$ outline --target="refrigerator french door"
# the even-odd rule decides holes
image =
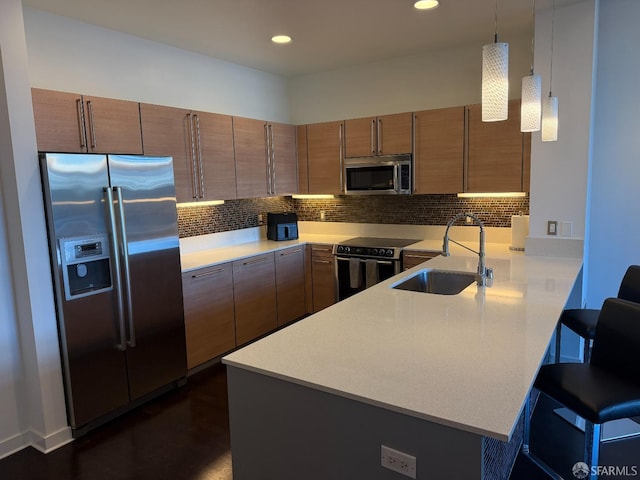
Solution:
[[[57,307],[58,322],[69,421],[75,436],[143,401],[184,381],[187,369],[175,190],[171,157],[42,153],[40,157]]]

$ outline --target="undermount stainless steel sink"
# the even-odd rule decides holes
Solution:
[[[391,287],[395,289],[443,295],[456,295],[480,278],[478,274],[467,272],[461,272],[442,270],[434,270],[423,270],[397,284]]]

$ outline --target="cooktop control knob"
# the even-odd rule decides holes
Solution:
[[[385,256],[392,257],[393,255],[393,250],[391,249],[387,249],[385,253],[387,255]]]

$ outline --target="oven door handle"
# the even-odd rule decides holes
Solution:
[[[363,262],[367,260],[367,258],[357,257],[342,257],[336,256],[336,260],[348,261],[352,258],[359,258],[361,262]],[[384,260],[372,259],[373,260],[380,264],[389,265],[393,265],[393,261],[388,260]]]

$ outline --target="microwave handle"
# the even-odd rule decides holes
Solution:
[[[393,172],[394,178],[394,190],[396,194],[399,194],[401,189],[401,185],[400,174],[401,165],[395,163],[394,168],[394,174]]]

